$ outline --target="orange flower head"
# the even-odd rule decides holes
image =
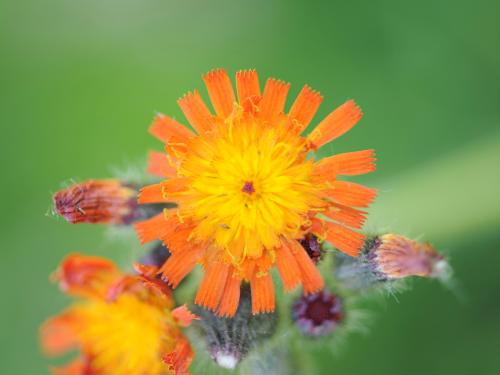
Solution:
[[[50,319],[42,326],[41,333],[42,347],[48,355],[58,355],[75,348],[80,348],[81,355],[66,366],[53,369],[55,375],[151,375],[188,374],[187,370],[193,355],[189,343],[180,330],[180,326],[187,326],[196,317],[183,306],[173,310],[173,301],[170,289],[155,277],[157,270],[153,267],[137,266],[138,275],[127,275],[120,272],[112,262],[102,258],[72,254],[64,260],[54,277],[68,294],[79,297],[79,301],[60,314]]]
[[[117,180],[89,180],[82,183],[78,183],[57,192],[53,198],[55,211],[69,222],[73,224],[80,223],[126,224],[128,224],[133,218],[135,209],[137,205],[135,197],[137,193],[136,190],[123,184]]]
[[[204,267],[204,274],[195,302],[224,316],[233,316],[238,306],[241,281],[251,283],[253,313],[274,311],[274,292],[271,270],[276,266],[287,291],[302,283],[306,295],[323,288],[323,280],[315,265],[299,242],[308,233],[330,242],[346,253],[355,256],[363,245],[364,236],[353,230],[362,226],[366,213],[354,207],[366,207],[374,198],[375,190],[341,180],[339,176],[363,174],[375,170],[373,149],[336,155],[318,161],[314,161],[314,151],[343,134],[356,124],[363,114],[352,99],[332,112],[307,136],[301,135],[314,116],[322,100],[321,95],[307,86],[302,89],[289,111],[284,110],[289,84],[273,79],[268,80],[262,93],[255,70],[241,71],[236,74],[236,95],[226,71],[221,69],[210,72],[203,77],[215,114],[210,111],[197,91],[186,94],[178,103],[194,131],[165,115],[158,115],[149,131],[164,143],[166,153],[152,152],[148,172],[166,178],[163,182],[143,188],[139,196],[139,204],[176,202],[175,208],[136,225],[136,229],[142,242],[160,239],[168,246],[172,254],[159,271],[173,288],[199,263]]]

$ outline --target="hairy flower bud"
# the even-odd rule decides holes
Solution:
[[[225,368],[234,369],[245,356],[262,341],[271,337],[276,330],[277,322],[277,313],[259,314],[253,316],[252,311],[251,294],[248,286],[244,285],[241,289],[241,297],[238,309],[234,317],[230,318],[220,317],[206,309],[198,308],[194,311],[202,318],[197,323],[206,341],[207,348],[212,359],[220,366]]]
[[[433,278],[443,277],[449,270],[446,260],[429,244],[423,244],[400,235],[392,234],[385,234],[367,239],[361,254],[358,258],[349,257],[342,254],[336,254],[335,269],[335,274],[345,287],[352,289],[364,289],[381,282],[395,280],[413,276]]]
[[[376,247],[372,252],[373,260],[377,267],[377,271],[384,277],[388,279],[398,279],[410,276],[431,277],[436,277],[442,270],[446,262],[442,256],[428,243],[422,244],[399,235],[391,234],[387,234],[379,237],[379,242]]]
[[[117,180],[89,180],[82,183],[78,183],[57,192],[53,198],[54,206],[57,213],[62,216],[69,222],[74,224],[79,223],[128,224],[136,218],[138,205],[136,199],[137,191],[133,188],[124,184]]]
[[[292,306],[292,318],[300,332],[307,336],[311,336],[316,337],[325,335],[331,333],[344,320],[344,314],[341,299],[335,294],[325,291],[320,291],[318,293],[300,297]]]

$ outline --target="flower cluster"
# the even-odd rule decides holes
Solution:
[[[317,160],[316,151],[349,131],[362,117],[361,109],[351,100],[336,108],[305,134],[324,98],[308,86],[304,86],[289,109],[285,109],[290,84],[270,78],[261,91],[257,71],[247,70],[236,73],[235,91],[226,70],[217,69],[203,76],[213,110],[206,105],[198,91],[188,92],[178,103],[190,126],[183,125],[167,115],[158,114],[148,131],[165,145],[163,152],[150,152],[147,170],[158,182],[146,186],[122,180],[91,180],[73,185],[56,193],[53,199],[56,213],[71,223],[93,223],[133,227],[142,245],[153,244],[129,273],[121,272],[110,260],[77,254],[68,255],[53,276],[63,291],[77,299],[73,305],[44,324],[41,329],[42,346],[48,355],[59,355],[77,347],[81,354],[66,366],[53,368],[53,373],[63,375],[158,375],[187,373],[195,352],[183,330],[196,320],[189,332],[195,343],[204,342],[204,350],[221,367],[234,368],[253,351],[280,340],[277,331],[291,329],[306,341],[335,336],[349,322],[351,311],[347,289],[368,290],[381,283],[392,282],[411,276],[439,277],[448,264],[433,248],[394,234],[367,236],[360,232],[368,214],[364,210],[376,198],[376,190],[348,181],[346,177],[365,174],[375,170],[374,150],[366,150],[337,154]],[[274,345],[281,351],[273,358],[276,363],[287,353],[288,345]],[[274,284],[282,284],[284,291],[294,293],[292,299],[283,297]],[[191,301],[191,293],[197,306],[193,315],[183,303]],[[174,297],[174,290],[182,283],[186,289]],[[180,307],[175,307],[180,294],[182,301]],[[201,278],[194,269],[201,266]]]

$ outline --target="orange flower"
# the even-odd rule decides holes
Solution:
[[[82,354],[66,366],[53,369],[54,375],[150,375],[187,374],[193,354],[189,343],[182,333],[179,327],[189,325],[192,320],[198,318],[182,306],[172,311],[173,301],[170,289],[163,283],[154,277],[157,271],[154,267],[138,266],[138,275],[127,275],[120,272],[112,262],[102,258],[74,254],[67,257],[53,276],[65,292],[73,296],[79,297],[79,301],[60,314],[48,320],[41,328],[41,344],[46,353],[50,355],[60,355],[74,348],[79,348]]]
[[[143,188],[139,196],[139,204],[175,202],[177,207],[136,225],[137,232],[143,243],[159,239],[165,242],[172,254],[159,271],[173,288],[199,263],[204,267],[204,274],[195,302],[224,316],[233,316],[238,306],[241,281],[251,283],[253,313],[274,311],[274,291],[271,270],[276,266],[287,291],[302,283],[305,294],[316,292],[324,287],[322,277],[299,242],[309,232],[321,239],[328,241],[344,252],[356,256],[363,245],[364,236],[351,228],[361,228],[367,213],[352,207],[366,207],[374,199],[375,190],[340,180],[339,176],[363,174],[375,170],[373,149],[341,154],[315,161],[312,155],[314,151],[348,131],[362,116],[361,110],[351,99],[332,112],[307,136],[300,136],[314,116],[322,100],[321,95],[307,86],[302,89],[288,113],[284,113],[289,84],[273,79],[268,80],[262,94],[255,70],[237,72],[236,77],[237,99],[226,70],[215,70],[203,76],[215,113],[211,113],[196,90],[187,94],[178,101],[185,116],[196,132],[165,115],[158,115],[149,131],[165,144],[166,154],[154,152],[150,155],[149,172],[165,178],[163,182]]]

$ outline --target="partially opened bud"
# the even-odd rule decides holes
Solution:
[[[415,241],[400,235],[392,234],[385,234],[367,239],[361,254],[358,258],[349,257],[342,254],[336,254],[335,269],[335,275],[342,282],[343,286],[352,289],[362,289],[371,287],[381,282],[401,279],[412,276],[435,278],[445,278],[449,271],[449,267],[444,257],[437,252],[433,246]]]
[[[230,318],[219,317],[214,313],[205,309],[199,308],[195,311],[201,318],[198,323],[205,338],[208,350],[211,357],[219,366],[230,369],[234,369],[245,357],[250,351],[263,341],[271,337],[276,330],[277,322],[277,312],[272,313],[252,315],[252,311],[251,294],[249,289],[246,285],[241,288],[241,297],[238,309],[234,317]]]
[[[344,314],[341,299],[335,294],[325,291],[320,291],[318,293],[300,297],[292,306],[292,318],[300,332],[307,336],[311,336],[316,337],[328,334],[335,330],[344,318]]]
[[[136,219],[138,214],[138,206],[136,198],[138,192],[133,188],[128,186],[117,180],[89,180],[82,183],[78,183],[57,192],[53,198],[54,206],[57,213],[62,216],[70,223],[93,223],[116,224],[128,224]]]
[[[322,247],[318,239],[318,237],[311,233],[308,233],[300,242],[302,246],[306,251],[309,256],[315,264],[318,264],[322,257],[323,251]]]
[[[446,263],[443,257],[430,244],[417,242],[400,235],[390,234],[386,234],[379,237],[379,241],[371,251],[371,255],[375,266],[381,277],[389,279],[398,279],[410,276],[431,277],[437,277]]]

